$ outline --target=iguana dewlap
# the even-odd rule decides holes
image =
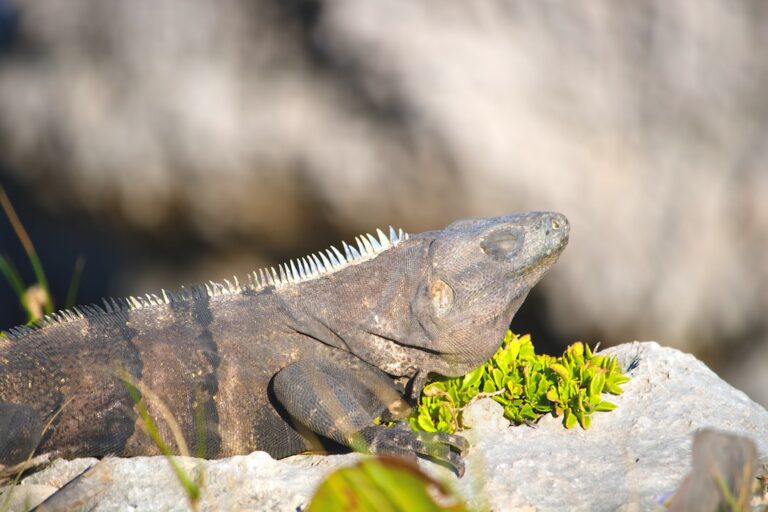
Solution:
[[[488,219],[459,220],[444,229],[409,236],[400,231],[358,237],[356,247],[343,245],[343,252],[333,248],[250,276],[249,283],[212,284],[139,298],[105,301],[104,306],[85,306],[58,313],[35,328],[17,327],[0,340],[0,464],[13,464],[31,454],[53,452],[64,457],[156,455],[160,451],[141,428],[126,381],[134,382],[165,440],[176,449],[170,413],[188,446],[203,446],[208,459],[263,450],[278,458],[336,443],[382,454],[428,456],[463,472],[461,454],[468,445],[456,435],[416,433],[405,428],[377,426],[375,418],[400,419],[420,393],[429,373],[458,377],[492,357],[525,296],[555,262],[568,241],[569,226],[565,217],[556,213],[526,213]]]

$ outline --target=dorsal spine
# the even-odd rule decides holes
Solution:
[[[44,317],[33,326],[17,326],[6,331],[11,340],[33,333],[41,328],[74,320],[100,315],[117,313],[204,297],[213,297],[238,293],[244,290],[256,291],[269,287],[280,288],[314,279],[372,259],[389,249],[409,239],[409,234],[400,229],[396,230],[389,225],[389,237],[380,229],[376,229],[377,237],[369,233],[355,237],[356,247],[342,241],[344,255],[334,246],[322,251],[278,265],[277,270],[273,267],[259,269],[250,273],[247,284],[241,284],[235,275],[232,282],[225,278],[222,283],[212,281],[187,288],[183,286],[176,292],[161,290],[161,295],[151,294],[121,298],[102,299],[104,307],[95,304],[79,306],[53,313]]]

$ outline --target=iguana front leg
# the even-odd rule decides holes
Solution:
[[[357,450],[371,453],[395,455],[413,459],[417,455],[426,456],[451,467],[460,477],[464,471],[463,454],[468,448],[468,443],[460,436],[443,433],[412,432],[403,424],[393,427],[375,425],[375,418],[402,418],[408,410],[404,400],[390,379],[384,374],[374,369],[351,369],[331,361],[307,361],[303,360],[292,364],[280,371],[274,378],[273,384],[275,396],[292,417],[314,432]]]

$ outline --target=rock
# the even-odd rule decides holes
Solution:
[[[595,414],[590,430],[564,429],[560,418],[545,417],[534,427],[514,427],[489,435],[474,436],[470,430],[467,435],[472,445],[462,489],[467,490],[469,481],[475,477],[483,481],[482,490],[494,510],[507,510],[511,507],[533,506],[539,510],[612,510],[635,503],[640,511],[660,508],[660,504],[673,493],[690,469],[692,436],[699,428],[710,427],[745,435],[755,441],[761,457],[768,455],[768,412],[741,392],[726,383],[693,356],[650,342],[621,345],[605,351],[617,356],[624,369],[635,359],[638,365],[629,373],[633,380],[624,385],[624,395],[608,398],[619,406],[615,412]]]
[[[688,511],[715,512],[728,509],[747,510],[752,499],[752,485],[756,476],[757,464],[757,456],[754,443],[748,438],[707,428],[699,431],[694,436],[692,457],[693,467],[670,501],[669,512],[684,512]],[[736,507],[730,506],[730,499]]]
[[[545,417],[533,428],[525,426],[511,427],[499,420],[501,412],[494,403],[479,400],[466,411],[475,426],[464,433],[472,444],[465,477],[459,481],[447,469],[420,460],[421,467],[433,476],[451,481],[473,510],[486,505],[495,510],[571,510],[596,511],[632,507],[636,510],[662,510],[662,503],[674,493],[691,469],[692,436],[700,429],[709,427],[745,436],[753,440],[760,459],[768,456],[768,411],[726,383],[693,356],[650,342],[635,342],[608,349],[625,368],[635,362],[623,395],[609,398],[619,406],[614,412],[595,414],[590,430],[564,429],[560,418]],[[358,460],[359,454],[326,456],[302,455],[276,461],[261,451],[249,455],[214,461],[178,458],[181,465],[191,472],[200,471],[205,478],[199,510],[294,510],[308,502],[321,479],[335,469]],[[188,503],[166,460],[161,457],[140,457],[132,459],[109,459],[114,485],[95,500],[94,511],[121,510],[188,510]],[[55,462],[47,469],[25,479],[16,489],[11,510],[20,510],[23,504],[39,502],[42,489],[54,490],[95,462],[94,458]]]
[[[476,432],[485,431],[504,431],[509,425],[509,421],[503,417],[503,406],[489,398],[486,398],[476,401],[468,405],[462,413],[462,421],[465,427],[469,428]]]
[[[98,501],[98,495],[111,488],[114,483],[112,472],[112,467],[109,463],[109,459],[105,458],[88,467],[73,479],[69,480],[66,484],[49,496],[36,508],[36,512],[49,512],[82,510],[90,504]]]
[[[321,455],[297,456],[277,461],[264,452],[255,452],[247,456],[239,456],[213,461],[207,461],[185,457],[176,457],[176,461],[192,477],[202,473],[204,482],[199,510],[279,510],[294,511],[309,500],[315,487],[333,470],[358,460],[359,454],[350,454],[326,457]],[[130,459],[114,458],[107,461],[112,471],[113,486],[98,498],[94,511],[153,511],[190,510],[189,503],[168,462],[162,457],[138,457]],[[16,489],[11,510],[26,510],[22,504],[37,504],[69,480],[97,462],[93,457],[69,461],[57,460],[48,469],[27,478]],[[28,496],[26,489],[29,484],[35,494]],[[46,484],[49,492],[43,494]]]

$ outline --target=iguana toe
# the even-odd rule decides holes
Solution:
[[[432,460],[437,463],[450,467],[459,477],[463,476],[465,468],[462,457],[468,448],[468,443],[460,436],[444,433],[413,432],[402,427],[395,427],[391,428],[377,426],[364,429],[361,433],[362,437],[367,443],[369,453],[403,456],[411,459],[415,455],[422,456]]]
[[[467,440],[462,436],[440,432],[431,433],[427,432],[419,432],[418,435],[419,439],[428,444],[438,444],[450,446],[451,448],[456,450],[461,456],[465,456],[468,451],[470,446]]]

